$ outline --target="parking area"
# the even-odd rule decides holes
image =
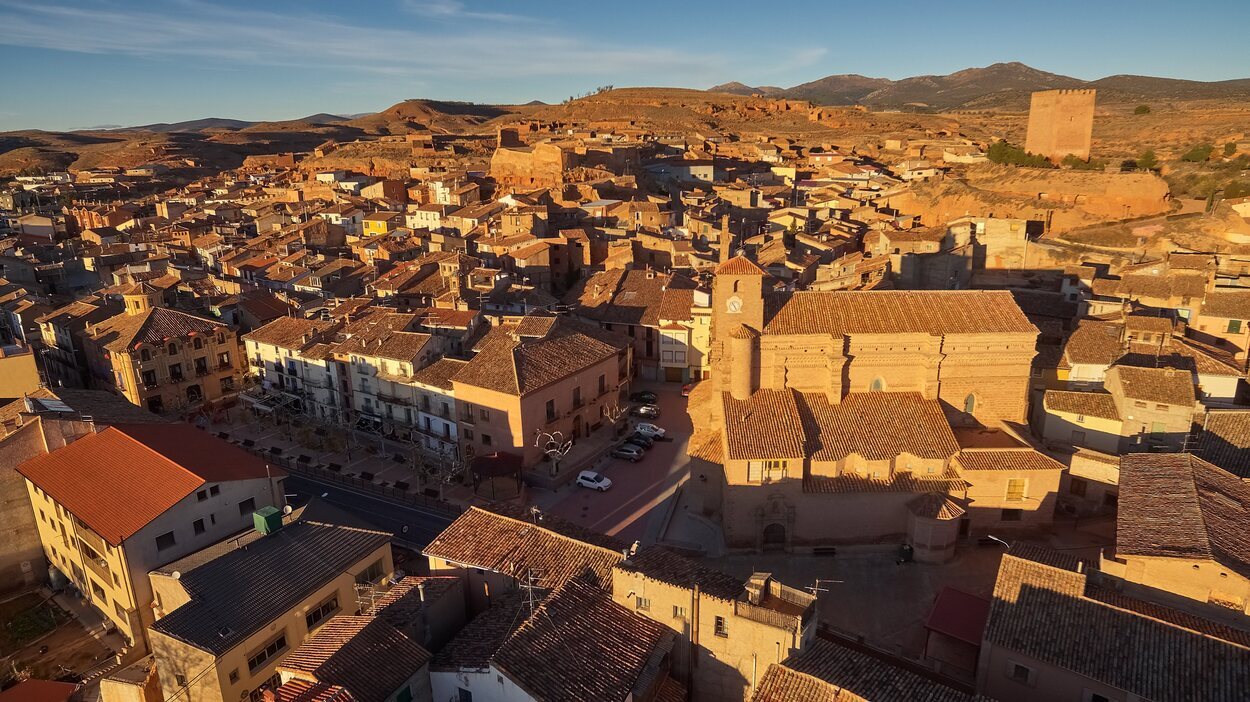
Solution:
[[[633,392],[650,391],[656,393],[660,416],[656,418],[629,417],[632,423],[644,422],[653,423],[665,430],[665,439],[655,442],[637,462],[608,457],[601,461],[596,469],[612,481],[612,488],[605,493],[570,485],[551,493],[533,493],[532,501],[545,510],[581,525],[615,536],[627,542],[647,540],[648,528],[660,505],[664,503],[688,477],[687,445],[692,429],[690,418],[686,411],[686,399],[681,396],[681,385],[672,383],[640,382],[635,384]]]

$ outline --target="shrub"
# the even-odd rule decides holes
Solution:
[[[1230,157],[1237,151],[1237,146],[1235,142],[1229,142],[1224,145],[1223,152],[1224,157]]]
[[[1068,154],[1061,162],[1062,166],[1078,170],[1103,170],[1106,166],[1106,162],[1092,159],[1088,161],[1082,160],[1072,154]]]
[[[1143,169],[1152,170],[1156,169],[1158,166],[1158,160],[1153,150],[1147,149],[1140,155],[1136,161],[1136,166]]]
[[[1224,193],[1225,198],[1231,199],[1250,196],[1250,182],[1234,180],[1229,183],[1225,188]]]
[[[1187,162],[1204,162],[1208,160],[1214,150],[1214,146],[1210,144],[1204,144],[1193,148],[1182,156],[1181,159]]]
[[[1045,156],[1027,152],[1022,148],[1000,141],[990,146],[987,152],[987,159],[994,163],[1040,168],[1056,168]]]
[[[1149,105],[1142,104],[1137,106],[1134,110],[1134,115],[1143,115],[1148,114],[1152,111]]]

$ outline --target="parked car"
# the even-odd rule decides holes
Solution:
[[[640,423],[635,428],[636,432],[647,436],[654,439],[663,437],[665,434],[665,430],[657,425],[649,423]]]
[[[633,402],[637,402],[647,404],[654,404],[657,400],[657,396],[654,392],[648,391],[640,391],[631,394],[629,399]]]
[[[611,453],[611,457],[620,458],[632,462],[636,462],[644,457],[645,453],[643,448],[630,443],[625,443],[614,449]]]
[[[694,386],[694,383],[690,383],[682,386],[681,393],[681,397],[689,397]]]
[[[576,481],[578,485],[584,487],[600,491],[607,491],[612,485],[612,481],[607,477],[593,471],[580,471]]]
[[[660,415],[660,410],[657,406],[649,404],[644,404],[633,407],[630,413],[634,416],[646,418],[658,418]]]
[[[645,449],[651,448],[654,444],[654,440],[650,437],[636,432],[625,439],[625,442],[639,446]]]

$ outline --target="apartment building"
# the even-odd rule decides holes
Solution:
[[[630,379],[630,346],[627,339],[575,320],[555,317],[527,316],[495,327],[476,345],[476,355],[450,379],[459,414],[460,441],[466,452],[479,455],[501,451],[522,456],[525,467],[533,467],[546,457],[542,449],[534,445],[539,432],[558,433],[575,442],[612,425],[608,415],[619,404],[622,386]]]
[[[104,321],[122,312],[122,306],[97,299],[86,299],[73,302],[37,318],[44,348],[43,359],[50,386],[80,388],[87,386],[87,365],[83,335],[87,327]]]
[[[87,366],[93,387],[111,390],[124,396],[132,403],[154,412],[189,412],[235,396],[242,376],[236,333],[229,326],[209,319],[161,306],[160,291],[142,282],[123,295],[125,312],[88,327],[83,338]]]
[[[267,689],[276,689],[282,680],[276,669],[315,632],[339,613],[354,615],[369,607],[392,577],[394,571],[389,534],[293,518],[284,520],[281,512],[273,508],[248,515],[255,529],[154,569],[150,575],[156,619],[149,631],[164,700],[190,702],[259,702]]]
[[[282,480],[286,474],[247,452],[187,424],[117,424],[19,464],[38,522],[39,536],[47,559],[131,644],[144,650],[149,646],[145,630],[153,621],[153,592],[146,573],[211,545],[252,524],[252,512],[266,507],[281,508],[284,504]]]

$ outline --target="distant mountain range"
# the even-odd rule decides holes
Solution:
[[[142,131],[163,133],[176,132],[196,132],[208,130],[225,130],[229,131],[245,129],[263,123],[259,121],[249,121],[225,118],[210,117],[173,123],[157,123],[132,127],[104,126],[92,128],[97,130],[104,129],[112,131]],[[285,120],[291,122],[299,122],[314,125],[324,125],[349,121],[353,116],[339,116],[326,113],[319,113],[295,120]]]
[[[1039,70],[1018,62],[994,64],[983,68],[970,68],[946,75],[927,75],[895,80],[851,74],[830,76],[787,88],[772,86],[749,86],[735,81],[707,89],[713,92],[801,99],[824,105],[844,105],[859,104],[882,107],[922,106],[935,109],[1027,109],[1029,93],[1040,90],[1090,88],[1098,90],[1100,102],[1219,99],[1250,99],[1250,79],[1206,82],[1132,75],[1115,75],[1092,82]]]

